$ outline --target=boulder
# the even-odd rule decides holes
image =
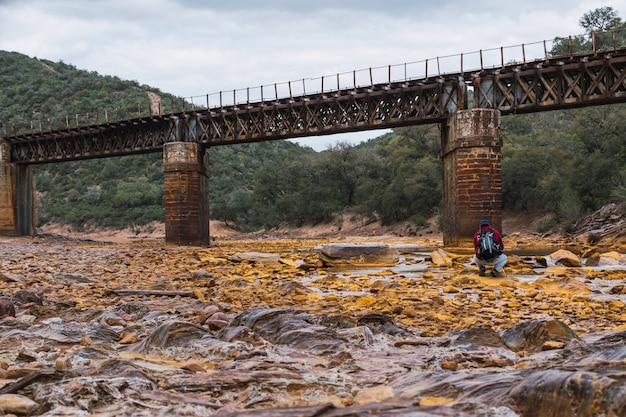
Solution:
[[[9,415],[14,414],[25,415],[29,415],[39,407],[39,404],[35,402],[29,398],[25,396],[16,394],[2,394],[0,397],[0,411],[4,416],[5,414]]]
[[[622,381],[600,374],[583,370],[570,370],[551,369],[537,371],[530,374],[511,388],[508,394],[510,398],[515,404],[516,411],[523,416],[546,416],[559,417],[582,416],[623,416],[626,409],[626,389]]]
[[[399,259],[399,251],[385,244],[377,243],[335,243],[324,245],[320,248],[319,255],[320,260],[327,266],[348,266],[353,265],[363,267],[386,266],[395,266]]]
[[[450,347],[455,348],[462,348],[468,350],[474,350],[483,349],[486,347],[492,347],[509,349],[508,347],[500,335],[493,329],[486,327],[478,327],[475,328],[459,331],[457,337],[451,341]]]
[[[549,267],[551,262],[554,266],[558,264],[569,267],[578,267],[582,266],[581,258],[567,250],[561,249],[548,255],[549,260],[548,263]]]
[[[532,321],[521,322],[503,332],[502,338],[507,345],[514,351],[526,351],[535,353],[544,350],[544,345],[546,341],[568,342],[573,339],[577,339],[575,332],[565,324],[558,320],[530,320]]]
[[[452,266],[453,261],[449,254],[441,248],[439,248],[430,253],[432,254],[430,256],[432,264],[439,266],[445,266],[447,267]]]
[[[599,266],[615,265],[619,265],[624,263],[624,258],[619,252],[615,251],[609,251],[611,252],[601,253],[600,255]]]

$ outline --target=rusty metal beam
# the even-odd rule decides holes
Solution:
[[[568,60],[537,62],[530,66],[514,66],[504,69],[482,71],[473,75],[474,96],[477,107],[484,108],[499,109],[503,114],[512,113],[523,113],[626,102],[626,54],[615,55],[575,57]]]
[[[461,77],[449,77],[396,84],[377,85],[368,88],[340,91],[332,95],[321,94],[267,102],[263,102],[149,118],[136,119],[121,123],[114,123],[49,132],[39,132],[7,138],[11,145],[11,161],[20,164],[34,164],[145,153],[160,151],[166,142],[194,142],[207,146],[279,139],[394,127],[414,124],[440,122],[456,111],[466,106],[466,83]]]

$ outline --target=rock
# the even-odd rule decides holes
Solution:
[[[183,369],[192,372],[206,372],[206,370],[201,364],[195,363],[190,363],[182,366],[181,369]]]
[[[388,401],[394,398],[395,394],[393,388],[390,386],[383,385],[374,387],[365,388],[358,391],[354,398],[355,404],[379,403],[384,401]]]
[[[549,341],[566,342],[577,338],[575,332],[561,321],[557,320],[533,320],[531,321],[521,322],[506,330],[502,334],[502,338],[507,345],[514,351],[519,351],[538,352],[542,350],[545,343]]]
[[[381,314],[367,314],[367,315],[360,317],[357,322],[357,326],[366,326],[371,329],[373,333],[383,333],[391,335],[401,334],[404,335],[408,334],[407,331],[397,326],[392,318],[388,316]]]
[[[450,347],[455,348],[462,348],[466,350],[478,350],[487,347],[495,347],[508,349],[507,345],[501,336],[497,332],[490,328],[486,327],[478,327],[473,329],[463,330],[458,332],[458,336],[452,340]]]
[[[601,256],[599,252],[594,252],[588,256],[585,262],[585,266],[591,267],[596,266],[598,266],[600,263]]]
[[[208,318],[212,316],[216,313],[221,311],[221,309],[219,305],[215,304],[210,304],[203,308],[202,312],[199,314],[200,318],[200,323],[204,323]]]
[[[0,396],[0,411],[4,414],[9,414],[28,415],[34,411],[39,407],[39,404],[27,397],[22,395],[12,394],[4,394]]]
[[[210,330],[219,330],[227,326],[229,322],[229,318],[225,313],[221,312],[217,312],[211,316],[203,323],[208,326]]]
[[[393,307],[392,312],[394,314],[403,314],[404,310],[405,310],[403,306],[397,305]]]
[[[460,290],[456,287],[451,285],[447,285],[443,288],[443,292],[446,293],[458,293]]]
[[[216,285],[216,280],[214,276],[208,272],[202,269],[201,269],[194,271],[192,274],[192,279],[195,281],[204,281],[205,283],[204,287],[212,287]]]
[[[519,266],[524,265],[524,259],[519,256],[515,254],[507,254],[507,262],[506,264],[510,266]]]
[[[267,253],[255,251],[249,251],[235,254],[229,257],[229,260],[237,262],[261,263],[268,264],[279,264],[280,255],[275,253]]]
[[[294,295],[306,295],[312,292],[313,290],[300,283],[295,282],[291,281],[293,282],[288,282],[283,285],[280,293],[281,297],[289,295],[293,296]]]
[[[453,261],[449,254],[442,249],[438,248],[430,254],[431,262],[435,265],[448,267],[452,265]]]
[[[457,370],[458,366],[457,362],[450,360],[443,360],[440,365],[442,369],[448,370],[455,371]]]
[[[15,308],[10,298],[6,297],[0,297],[0,318],[7,317],[15,317],[16,311],[15,313]]]
[[[226,331],[232,326],[236,327],[241,326],[248,327],[264,339],[272,343],[289,346],[299,350],[305,350],[319,354],[335,353],[344,346],[344,341],[339,337],[334,329],[318,323],[319,319],[312,315],[295,309],[278,309],[263,307],[258,307],[245,311],[233,318],[229,326],[222,331]]]
[[[601,240],[612,239],[619,239],[625,237],[626,214],[625,214],[622,206],[614,203],[610,203],[575,224],[576,234],[583,235],[587,234],[587,240],[597,242]]]
[[[53,279],[57,280],[72,281],[84,283],[94,283],[98,281],[85,275],[76,273],[60,273],[58,274],[53,274],[51,275]]]
[[[549,260],[555,265],[559,264],[564,266],[571,267],[579,267],[583,265],[579,257],[568,250],[561,249],[548,255]]]
[[[19,305],[29,303],[34,303],[38,305],[43,305],[46,296],[29,291],[24,290],[20,290],[13,294],[13,302]]]
[[[578,371],[566,371],[554,369],[549,370],[539,370],[529,375],[510,389],[508,394],[515,403],[519,415],[526,416],[543,416],[560,417],[583,416],[626,416],[626,385],[621,381],[592,372]]]
[[[342,351],[335,354],[330,358],[330,359],[326,366],[329,369],[337,367],[341,365],[346,361],[352,359],[352,355],[348,352]]]
[[[137,334],[134,332],[122,332],[120,335],[120,339],[119,343],[122,344],[129,344],[136,343],[138,340]]]
[[[0,272],[0,282],[13,282],[20,283],[21,280],[17,275],[6,272]]]
[[[579,292],[582,293],[586,293],[590,291],[589,286],[585,283],[579,280],[574,277],[559,277],[555,278],[543,277],[536,280],[535,283],[538,287],[547,288],[556,288]]]
[[[323,263],[328,266],[344,266],[353,265],[361,267],[388,266],[395,266],[399,259],[399,251],[385,244],[377,243],[336,243],[324,245],[320,249],[319,256]]]
[[[207,335],[207,330],[201,327],[190,323],[178,321],[170,321],[156,328],[137,348],[138,352],[148,352],[153,348],[161,349],[173,346],[182,346],[194,340],[199,339]]]
[[[41,406],[29,415],[144,415],[155,414],[275,417],[298,415],[305,417],[394,416],[403,415],[473,417],[626,415],[624,377],[626,328],[623,268],[572,268],[561,265],[539,270],[530,254],[520,262],[511,257],[509,279],[477,278],[477,267],[462,269],[470,255],[443,254],[452,259],[451,267],[440,267],[424,261],[439,243],[409,250],[397,266],[345,271],[297,270],[293,262],[279,263],[228,261],[230,254],[252,249],[294,260],[302,258],[310,265],[318,263],[319,241],[216,241],[214,247],[190,249],[150,243],[130,246],[51,244],[38,236],[17,241],[0,236],[0,267],[23,278],[20,283],[0,279],[0,293],[12,297],[19,315],[0,320],[0,393],[26,395]],[[97,278],[94,283],[82,283],[70,276],[56,280],[51,277],[58,272]],[[568,247],[564,241],[541,241],[554,247]],[[137,293],[111,293],[110,288],[124,288]],[[33,252],[34,258],[24,263],[23,253]],[[544,317],[563,317],[561,325]]]
[[[599,266],[620,265],[624,263],[624,259],[622,255],[618,252],[614,251],[604,253],[600,254]]]
[[[543,343],[542,346],[541,350],[544,351],[549,350],[562,349],[566,346],[566,342],[549,340]]]

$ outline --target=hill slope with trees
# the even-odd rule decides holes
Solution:
[[[210,148],[210,214],[213,219],[235,224],[245,232],[286,224],[297,225],[330,222],[347,213],[363,222],[378,221],[385,225],[408,220],[418,228],[441,211],[442,189],[440,152],[441,138],[437,125],[397,128],[390,133],[357,146],[341,143],[321,152],[286,141],[243,144]],[[504,117],[501,133],[503,138],[502,161],[503,209],[531,213],[543,219],[537,227],[544,230],[559,225],[569,230],[577,220],[609,203],[626,204],[626,106],[622,104]],[[141,227],[164,219],[162,158],[160,153],[33,166],[37,180],[38,224],[55,223],[70,225],[77,230],[101,227],[120,228]],[[64,63],[29,57],[15,52],[0,51],[0,120],[4,127],[50,117],[63,120],[66,115],[92,113],[102,109],[123,112],[128,108],[150,107],[150,96],[158,95],[164,102],[179,103],[180,99],[149,86],[79,69]],[[620,28],[625,26],[610,7],[585,14],[580,23],[587,30]],[[574,42],[581,48],[587,48],[592,38],[582,37]],[[556,43],[555,49],[564,48],[570,41],[563,39]]]

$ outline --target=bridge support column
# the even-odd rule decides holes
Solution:
[[[5,141],[0,141],[0,235],[11,236],[35,235],[36,214],[35,205],[35,181],[33,172],[29,166],[19,165],[9,162],[10,156],[10,145]]]
[[[177,245],[204,246],[209,245],[209,200],[208,193],[209,173],[208,154],[201,145],[191,142],[172,142],[164,144],[164,157],[163,168],[165,183],[164,187],[165,227],[166,243]]]
[[[461,110],[452,115],[443,126],[442,135],[443,185],[443,246],[456,247],[473,246],[473,235],[479,227],[479,223],[482,218],[489,218],[493,227],[502,230],[501,138],[499,133],[501,118],[499,110],[485,109]]]

